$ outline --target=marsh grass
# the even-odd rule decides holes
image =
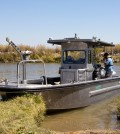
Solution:
[[[61,50],[60,47],[56,46],[57,47],[48,47],[44,45],[31,46],[25,45],[18,45],[18,48],[22,51],[28,51],[26,50],[32,51],[32,54],[30,55],[30,59],[41,59],[48,63],[59,63],[60,61]],[[6,45],[2,46],[4,45],[0,45],[0,62],[6,63],[7,62],[16,62],[20,61],[20,57],[16,51],[10,46]]]
[[[39,95],[24,95],[26,96],[17,97],[13,99],[8,101],[0,102],[0,134],[45,134],[50,133],[50,131],[40,128],[40,126],[44,118],[45,110],[45,105],[41,96]]]

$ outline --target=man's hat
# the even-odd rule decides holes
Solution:
[[[109,54],[108,53],[104,53],[104,57],[107,57]]]

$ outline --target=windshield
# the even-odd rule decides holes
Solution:
[[[67,50],[63,52],[63,63],[68,64],[84,64],[85,62],[85,51],[81,50]]]

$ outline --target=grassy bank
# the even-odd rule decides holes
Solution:
[[[24,95],[26,96],[17,97],[12,100],[1,102],[0,103],[0,134],[45,134],[49,133],[47,134],[53,133],[49,131],[41,128],[40,126],[44,118],[45,110],[45,105],[41,96],[31,95]]]
[[[45,128],[41,128],[41,123],[43,122],[46,109],[45,110],[45,105],[42,96],[34,95],[25,95],[23,96],[14,98],[14,99],[6,101],[0,102],[0,134],[120,134],[120,130],[84,130],[73,132],[56,132],[44,129]],[[119,98],[115,98],[111,103],[111,109],[115,109],[113,111],[120,112],[120,102]]]
[[[59,63],[60,61],[61,51],[60,47],[56,46],[57,47],[48,47],[44,45],[31,46],[23,45],[18,45],[18,49],[19,47],[21,51],[27,51],[27,50],[32,52],[31,56],[30,54],[30,59],[41,59],[45,61],[47,63]],[[20,61],[20,57],[16,51],[10,46],[6,45],[2,46],[4,45],[0,45],[0,61],[1,63],[12,62],[16,62]]]

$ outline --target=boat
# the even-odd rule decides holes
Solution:
[[[0,84],[0,90],[1,100],[4,100],[4,98],[11,96],[26,94],[30,93],[31,94],[42,95],[43,98],[45,102],[47,110],[59,110],[74,109],[88,106],[94,103],[107,99],[116,95],[119,95],[120,91],[120,76],[115,75],[109,78],[105,78],[104,73],[104,69],[101,64],[98,64],[94,62],[94,50],[99,47],[106,51],[105,47],[112,47],[116,46],[112,43],[108,43],[94,37],[91,39],[83,39],[79,38],[75,33],[75,37],[71,38],[57,39],[54,40],[50,38],[47,42],[54,45],[60,45],[61,47],[61,66],[59,71],[60,73],[60,77],[47,77],[46,73],[46,69],[44,61],[40,60],[31,60],[28,58],[30,54],[31,53],[23,53],[12,41],[7,38],[6,37],[6,41],[20,54],[21,59],[19,63],[17,65],[17,75],[16,82],[12,82],[7,79],[3,80]],[[43,64],[44,70],[44,75],[39,77],[39,79],[26,79],[26,64],[29,63],[34,63],[36,62],[40,62]],[[22,75],[20,78],[20,70],[21,72],[20,66],[22,66]]]

